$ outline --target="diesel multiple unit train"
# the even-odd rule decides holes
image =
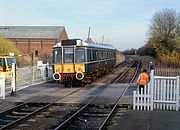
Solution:
[[[103,74],[111,71],[116,61],[116,52],[114,48],[110,46],[97,44],[93,43],[88,43],[79,39],[67,39],[69,40],[64,40],[59,43],[56,44],[53,48],[53,72],[54,72],[53,76],[54,80],[57,80],[63,84],[67,87],[73,86],[74,83],[78,83],[82,85],[82,86],[87,83],[90,83],[93,79],[95,77],[101,74]]]

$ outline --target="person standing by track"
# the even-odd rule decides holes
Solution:
[[[143,69],[143,70],[138,77],[137,84],[139,87],[139,92],[141,95],[141,89],[143,94],[144,94],[144,89],[147,84],[149,80],[149,77],[147,73],[147,69]]]

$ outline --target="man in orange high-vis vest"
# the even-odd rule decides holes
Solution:
[[[137,85],[139,85],[139,92],[141,95],[141,87],[144,95],[144,90],[145,84],[146,86],[149,80],[149,77],[147,73],[147,69],[143,69],[142,73],[140,73],[140,74],[137,81]]]

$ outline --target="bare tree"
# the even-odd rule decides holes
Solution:
[[[156,49],[156,51],[160,54],[165,53],[169,53],[177,49],[180,43],[179,39],[180,37],[180,15],[175,11],[171,9],[165,9],[161,11],[155,13],[151,21],[151,26],[150,24],[149,32],[148,37],[149,35],[149,40],[148,42],[152,47]]]

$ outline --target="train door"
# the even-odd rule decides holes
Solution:
[[[74,79],[75,68],[74,61],[74,46],[70,46],[66,47],[68,46],[63,46],[63,73],[62,75],[63,83],[65,86],[66,87],[72,87]]]
[[[74,47],[63,47],[63,57],[64,55],[63,60],[63,73],[70,74],[71,74],[75,73],[74,66]]]

